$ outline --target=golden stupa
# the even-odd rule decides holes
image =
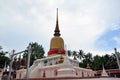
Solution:
[[[56,26],[54,31],[55,33],[54,32],[54,37],[51,39],[50,44],[50,49],[48,53],[48,56],[59,54],[65,54],[64,45],[64,41],[60,36],[61,34],[60,33],[58,21],[58,10],[57,8],[57,13],[56,22]]]

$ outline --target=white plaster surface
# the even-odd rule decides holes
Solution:
[[[89,79],[90,78],[86,79],[55,79],[58,80],[120,80],[120,78],[95,78],[91,79],[93,78]]]

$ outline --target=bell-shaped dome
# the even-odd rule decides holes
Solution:
[[[56,49],[63,50],[64,48],[64,42],[62,38],[60,37],[56,37],[58,36],[54,37],[51,39],[50,47],[50,51],[52,49]]]
[[[60,33],[58,21],[58,10],[57,8],[57,13],[56,26],[54,31],[55,33],[54,32],[54,37],[51,39],[50,44],[50,49],[48,53],[48,56],[52,55],[55,54],[53,55],[60,54],[65,54],[64,45],[64,41],[60,36],[61,34]]]

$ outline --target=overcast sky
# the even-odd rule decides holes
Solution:
[[[60,9],[59,10],[59,24],[61,36],[64,40],[64,42],[67,47],[67,49],[74,50],[78,51],[80,49],[84,50],[86,52],[92,52],[94,56],[96,54],[102,55],[100,54],[109,54],[114,51],[114,47],[118,48],[118,51],[120,51],[120,0],[0,0],[0,44],[3,48],[6,51],[10,51],[15,48],[16,52],[18,52],[23,50],[27,47],[30,42],[37,42],[43,46],[45,50],[46,54],[47,54],[50,45],[50,41],[53,36],[55,27],[56,19],[56,8]]]

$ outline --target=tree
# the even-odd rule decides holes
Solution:
[[[102,70],[102,66],[103,62],[102,61],[102,57],[98,55],[97,55],[93,57],[92,69],[95,70]]]
[[[84,54],[85,55],[83,50],[79,50],[77,57],[81,60],[84,58]]]
[[[90,53],[87,53],[85,56],[85,60],[86,58],[87,63],[91,63],[93,60],[92,53],[88,52]]]
[[[6,56],[4,56],[8,53],[2,50],[2,46],[0,46],[0,68],[3,68],[5,64],[6,61],[7,66],[9,62],[9,58]]]
[[[111,58],[111,68],[114,69],[118,69],[117,61],[116,58],[115,53],[112,53]]]
[[[84,54],[84,58],[83,59],[80,63],[80,67],[86,68],[88,63],[91,68],[93,60],[92,53],[88,52],[90,53]]]
[[[93,56],[92,53],[88,52],[89,53],[85,53],[83,50],[75,51],[68,50],[67,53],[68,51],[68,56],[72,56],[75,58],[73,58],[75,61],[77,56],[78,59],[76,60],[81,59],[80,60],[79,66],[83,68],[86,68],[88,63],[89,65],[92,70],[102,70],[103,67],[102,67],[104,64],[105,69],[117,69],[118,68],[116,59],[115,54],[112,53],[111,55],[106,54],[102,56],[97,55]]]
[[[77,56],[77,52],[75,51],[71,52],[74,54],[71,55],[76,56]]]
[[[117,63],[115,56],[115,54],[110,55],[106,54],[107,55],[102,56],[102,61],[104,65],[105,68],[108,69],[114,69],[118,68]]]
[[[32,41],[31,45],[32,49],[32,53],[30,58],[31,62],[30,60],[30,65],[32,65],[35,60],[41,58],[43,58],[45,53],[44,48],[43,49],[42,45],[40,45],[36,42],[33,43]],[[27,60],[28,52],[25,52],[24,54],[24,58],[25,56]]]
[[[68,54],[66,55],[71,56],[72,54],[71,50],[68,50],[67,52]]]

